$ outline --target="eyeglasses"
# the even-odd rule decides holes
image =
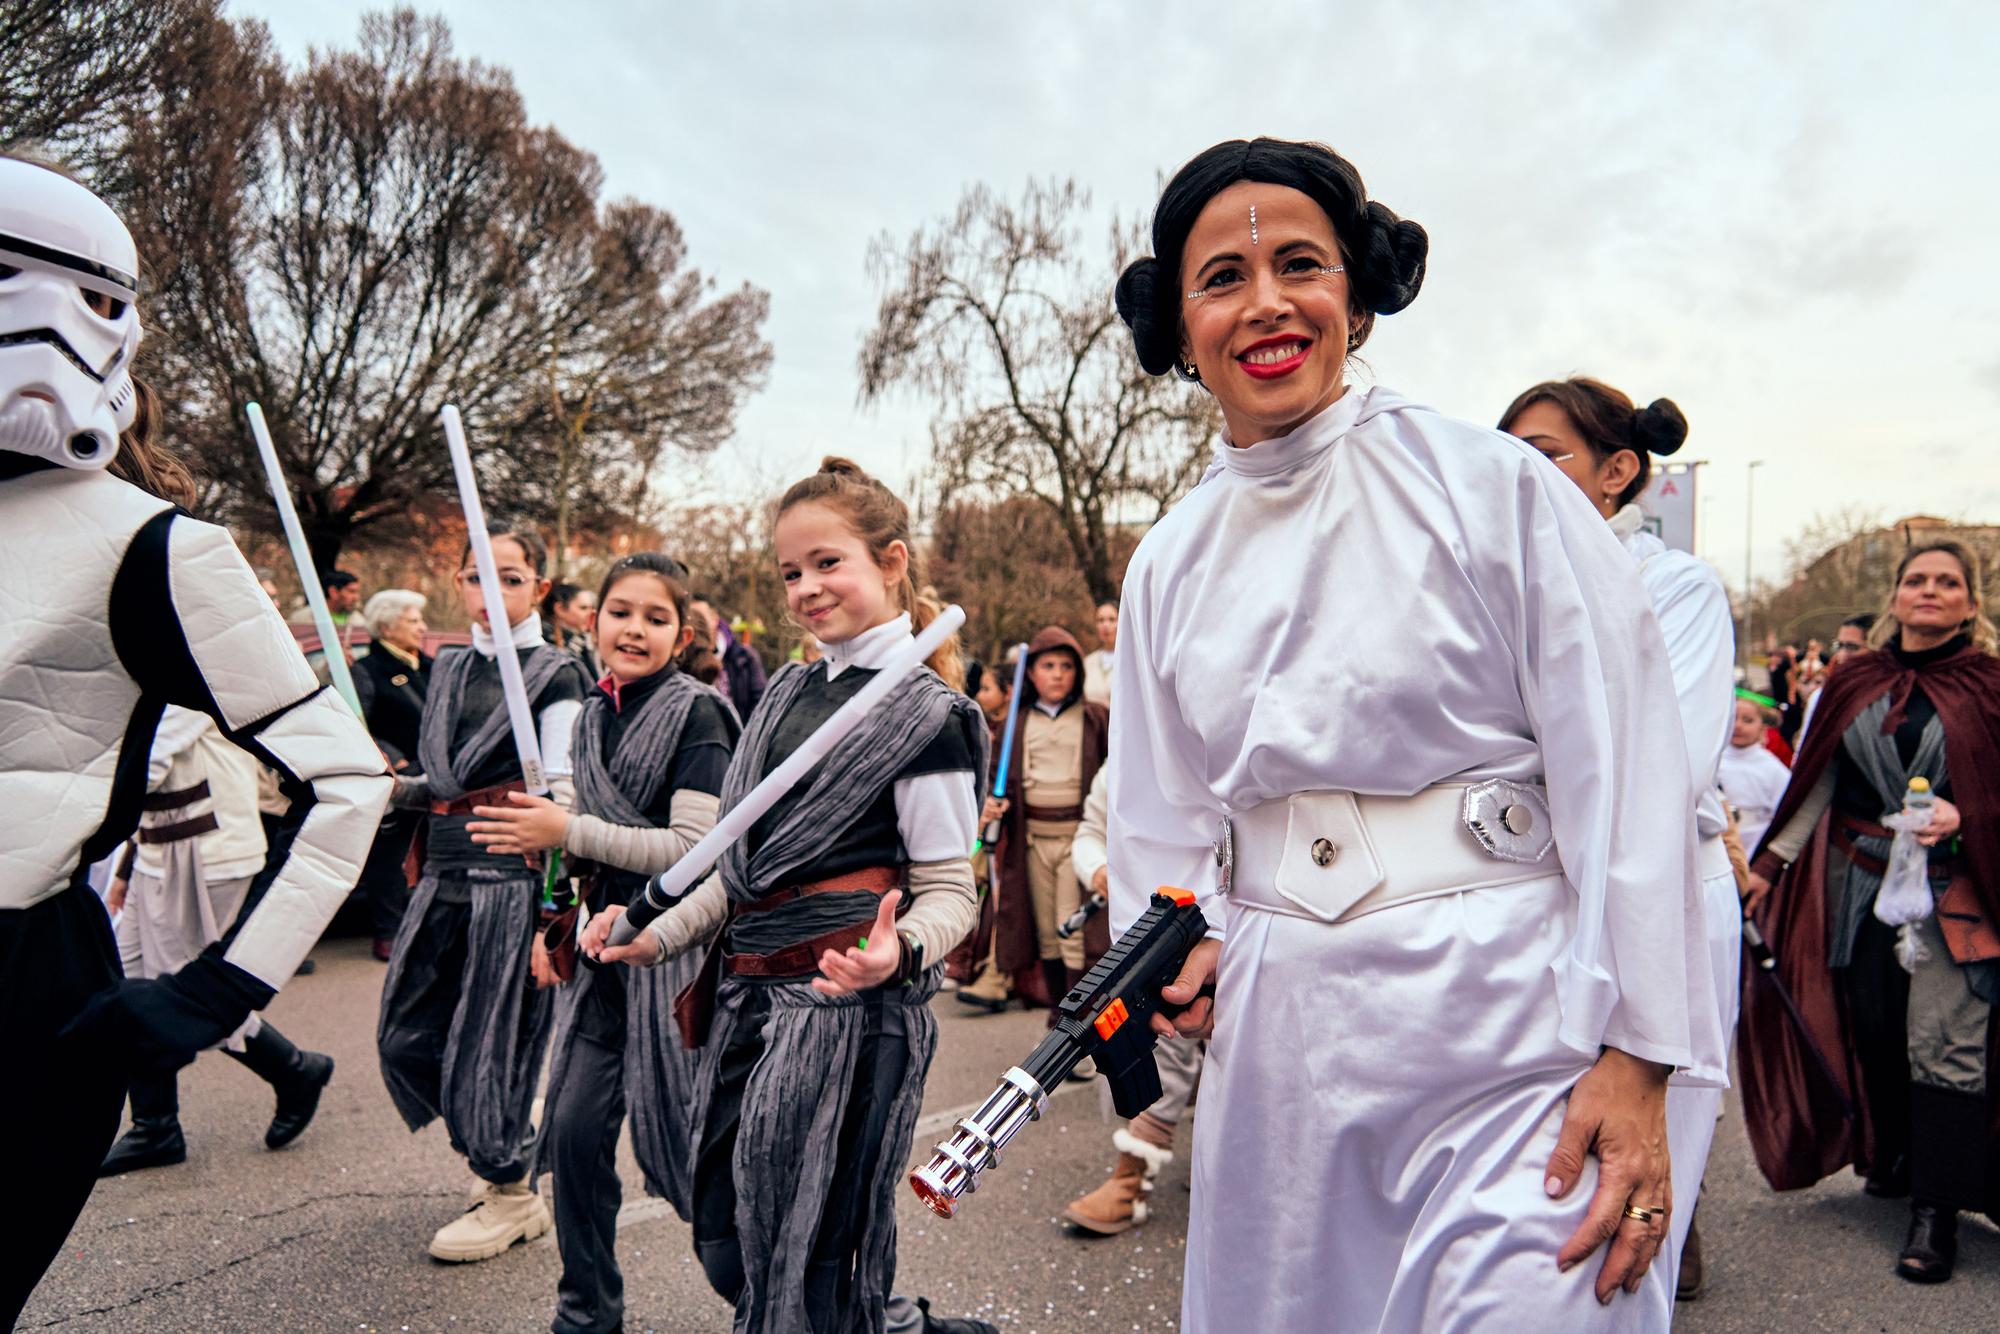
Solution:
[[[527,576],[512,571],[499,576],[500,583],[505,589],[515,590],[529,585],[530,581]],[[458,572],[456,582],[462,587],[478,587],[482,583],[477,569],[469,569]]]
[[[1241,298],[1251,285],[1236,268],[1221,269],[1211,277],[1205,286],[1185,292],[1189,301],[1201,300],[1214,305],[1230,304]],[[1346,272],[1344,264],[1322,266],[1303,260],[1292,260],[1276,274],[1280,284],[1291,291],[1304,290],[1330,276]]]

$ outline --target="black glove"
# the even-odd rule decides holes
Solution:
[[[127,979],[95,996],[59,1036],[90,1045],[96,1058],[112,1062],[132,1072],[171,1072],[190,1062],[198,1052],[221,1042],[242,1025],[252,1010],[263,1008],[276,992],[248,973],[225,961],[213,948],[174,973],[157,979]]]

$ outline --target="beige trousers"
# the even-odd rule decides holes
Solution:
[[[1047,822],[1027,821],[1027,868],[1040,956],[1044,960],[1061,960],[1067,969],[1082,970],[1086,958],[1083,936],[1080,932],[1065,940],[1057,935],[1057,927],[1082,905],[1083,892],[1071,863],[1071,849],[1078,822]]]

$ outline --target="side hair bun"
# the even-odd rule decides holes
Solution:
[[[1427,269],[1428,233],[1417,223],[1401,218],[1380,202],[1369,201],[1365,208],[1365,253],[1355,257],[1360,262],[1350,265],[1349,277],[1367,310],[1380,315],[1392,315],[1407,307],[1418,296]]]
[[[1689,427],[1682,412],[1671,399],[1661,398],[1638,410],[1634,416],[1632,429],[1633,443],[1648,453],[1664,457],[1677,452],[1685,442]]]
[[[1174,369],[1178,361],[1177,323],[1162,310],[1159,279],[1160,267],[1157,259],[1149,256],[1133,261],[1121,275],[1113,292],[1117,312],[1132,334],[1135,350],[1142,367],[1149,375],[1160,375]]]

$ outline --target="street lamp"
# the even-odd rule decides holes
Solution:
[[[1764,460],[1750,460],[1746,466],[1747,483],[1746,494],[1745,608],[1744,617],[1744,637],[1746,652],[1746,670],[1755,650],[1752,628],[1753,604],[1754,499],[1755,470],[1764,464]]]

